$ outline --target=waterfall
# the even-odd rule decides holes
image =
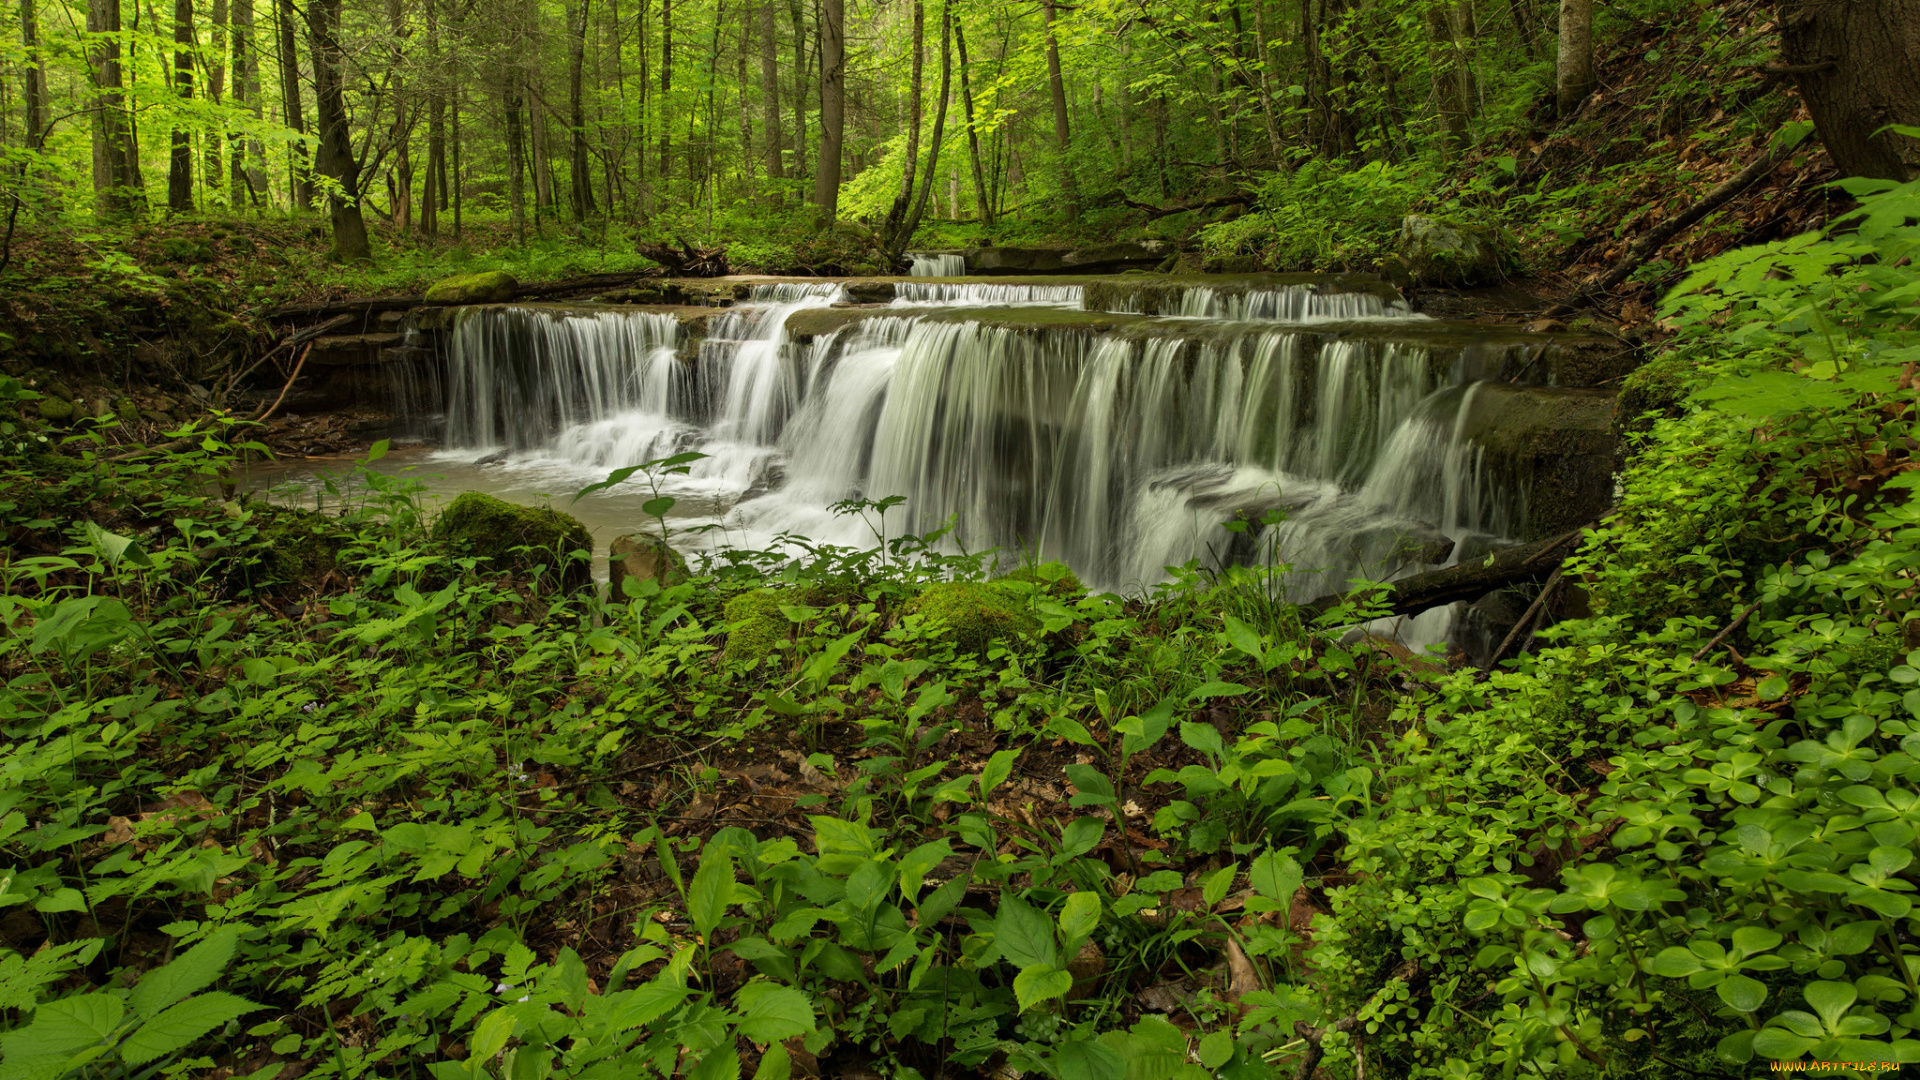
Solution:
[[[1047,306],[1078,307],[1082,303],[1083,287],[1074,285],[1038,285],[973,283],[896,282],[893,306]]]
[[[1156,283],[1127,291],[1125,286],[1116,287],[1105,304],[1112,312],[1237,321],[1277,321],[1294,323],[1416,317],[1403,299],[1388,299],[1370,291],[1324,291],[1321,286],[1300,284],[1274,288],[1256,288]]]
[[[1351,576],[1384,577],[1447,563],[1458,546],[1514,535],[1525,512],[1520,493],[1495,478],[1467,420],[1492,359],[1483,352],[1436,353],[1425,345],[1247,322],[1206,326],[1165,319],[1096,334],[1073,326],[923,317],[912,305],[934,303],[940,289],[1004,289],[1002,303],[1067,303],[1077,287],[906,283],[895,315],[866,318],[801,344],[787,339],[783,323],[796,309],[829,305],[842,295],[832,283],[755,287],[752,300],[715,316],[692,361],[675,317],[630,309],[480,308],[462,312],[451,340],[447,442],[461,452],[508,446],[524,468],[554,468],[587,482],[609,470],[692,448],[707,455],[674,490],[700,494],[703,515],[722,530],[690,545],[780,547],[783,535],[870,546],[879,523],[826,510],[844,498],[906,497],[884,524],[889,536],[954,526],[946,541],[955,548],[1063,560],[1096,588],[1148,587],[1189,559],[1214,567],[1269,558],[1294,565],[1299,598],[1340,589]],[[1279,524],[1230,534],[1220,524],[1278,511]]]
[[[954,253],[928,253],[908,252],[911,263],[909,274],[915,277],[955,277],[964,276],[967,272],[966,260],[962,255]]]

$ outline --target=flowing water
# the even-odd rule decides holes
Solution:
[[[1329,320],[1373,320],[1364,326],[1417,326],[1406,305],[1373,292],[1197,286],[1142,306],[1162,317],[1084,315],[1078,284],[900,281],[892,304],[813,338],[788,337],[790,315],[847,300],[835,283],[760,284],[747,302],[713,315],[700,336],[671,314],[634,309],[515,306],[464,309],[445,338],[445,438],[428,462],[458,473],[463,487],[566,495],[618,468],[693,450],[703,455],[686,474],[659,481],[676,499],[677,542],[689,550],[779,546],[794,535],[848,546],[951,524],[954,548],[1066,561],[1094,588],[1141,589],[1165,579],[1168,566],[1277,560],[1293,565],[1296,600],[1342,589],[1355,576],[1383,578],[1443,565],[1518,536],[1526,515],[1526,491],[1495,467],[1466,424],[1487,372],[1507,363],[1513,345],[1436,349],[1416,335],[1347,330]],[[884,522],[828,509],[845,499],[905,496]],[[638,477],[600,499],[621,506],[647,491]],[[1279,523],[1237,534],[1221,523],[1271,514]],[[620,514],[582,514],[615,533]]]
[[[956,277],[963,276],[968,272],[964,257],[955,253],[921,253],[911,252],[907,254],[911,262],[909,274],[916,277]]]

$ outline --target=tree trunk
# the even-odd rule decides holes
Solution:
[[[450,108],[451,170],[449,200],[453,212],[454,238],[457,243],[462,236],[462,151],[460,101],[460,85],[457,80],[452,83]]]
[[[244,104],[256,122],[261,120],[263,113],[254,27],[253,0],[232,0],[233,97],[236,104]],[[258,137],[245,140],[235,138],[230,163],[230,202],[236,208],[248,205],[260,206],[265,180],[262,166],[263,146]]]
[[[1778,0],[1782,56],[1827,149],[1842,174],[1905,182],[1920,178],[1920,137],[1882,130],[1889,125],[1920,127],[1920,0]]]
[[[1447,8],[1451,3],[1435,0],[1426,8],[1430,41],[1429,56],[1432,88],[1438,113],[1445,131],[1448,149],[1455,154],[1463,152],[1469,143],[1468,105],[1463,96],[1463,86],[1459,71],[1460,57],[1455,44],[1452,22]]]
[[[1255,54],[1259,73],[1258,86],[1264,131],[1268,144],[1271,163],[1278,169],[1284,164],[1284,146],[1280,131],[1272,87],[1272,69],[1274,65],[1266,16],[1268,0],[1253,0],[1255,20]],[[1128,157],[1126,115],[1127,97],[1123,95],[1121,104],[1122,156],[1124,165]]]
[[[170,213],[180,214],[191,213],[193,209],[193,157],[191,132],[177,125],[172,131],[168,181],[168,208]],[[193,93],[194,67],[193,43],[194,37],[192,0],[175,0],[173,36],[175,47],[173,62],[173,91],[183,102],[191,99]]]
[[[413,180],[414,176],[410,151],[410,139],[412,123],[406,78],[406,58],[404,52],[407,31],[400,0],[387,0],[387,13],[392,40],[389,44],[391,61],[389,96],[393,103],[393,116],[390,130],[393,158],[390,175],[392,184],[392,223],[396,232],[403,236],[412,231]]]
[[[976,200],[983,224],[991,230],[994,219],[992,196],[987,184],[976,123],[974,101],[969,78],[969,63],[964,35],[964,20],[953,20],[953,27],[958,54],[963,102]]]
[[[789,0],[789,11],[793,32],[794,64],[794,82],[793,105],[795,126],[792,140],[795,156],[794,179],[803,179],[808,175],[807,136],[808,90],[809,86],[805,26],[800,0]]]
[[[226,92],[226,74],[225,55],[229,25],[228,0],[212,0],[210,15],[209,42],[207,53],[201,57],[201,67],[205,77],[206,96],[215,106],[223,102]],[[222,133],[216,129],[207,132],[204,138],[205,170],[203,184],[209,203],[222,186],[226,171]]]
[[[279,0],[277,11],[280,80],[283,98],[283,120],[298,135],[305,135],[304,110],[300,88],[300,75],[295,26],[296,15],[292,0]],[[304,139],[296,139],[288,144],[290,199],[295,208],[309,210],[313,208],[313,185],[307,162],[307,148]]]
[[[914,196],[914,187],[919,154],[919,136],[923,112],[924,78],[924,6],[922,0],[912,0],[911,44],[912,60],[906,156],[902,171],[902,182],[882,230],[889,250],[902,246],[894,243],[897,231],[906,218]]]
[[[660,57],[661,67],[659,89],[659,193],[662,206],[671,196],[671,119],[669,113],[672,84],[672,0],[661,0],[660,28],[661,32]]]
[[[749,95],[748,58],[752,48],[752,37],[757,24],[756,10],[751,0],[743,0],[741,5],[739,46],[736,57],[735,88],[739,113],[741,144],[740,149],[741,167],[746,199],[757,199],[757,170],[760,163],[753,150],[752,110]]]
[[[509,66],[504,80],[505,92],[503,107],[506,124],[510,212],[515,242],[523,246],[526,239],[525,185],[526,160],[525,137],[522,119],[523,93],[517,69]]]
[[[89,66],[98,97],[92,118],[93,180],[97,212],[109,218],[144,211],[144,196],[134,178],[132,164],[136,153],[125,107],[120,56],[121,13],[118,0],[88,0],[87,29],[93,37],[89,44]]]
[[[768,202],[777,207],[785,201],[779,183],[784,177],[782,118],[780,108],[780,91],[777,67],[776,13],[773,0],[763,0],[759,9],[760,31],[760,51],[763,141],[765,145],[765,169],[771,183]]]
[[[844,134],[845,74],[845,37],[844,0],[821,0],[821,62],[820,75],[821,149],[814,182],[815,229],[823,229],[833,224],[837,216]]]
[[[421,201],[419,225],[422,236],[437,236],[440,212],[446,201],[445,144],[444,130],[445,98],[443,88],[447,75],[441,56],[437,7],[432,0],[425,5],[427,65],[431,81],[428,97],[428,153],[425,188]]]
[[[1064,80],[1054,26],[1056,12],[1054,0],[1044,0],[1043,11],[1045,30],[1045,45],[1053,119],[1055,149],[1059,160],[1059,174],[1063,188],[1064,210],[1068,221],[1076,221],[1079,215],[1079,203],[1071,150],[1071,136]]]
[[[941,85],[922,186],[909,214],[889,249],[892,262],[897,265],[924,215],[929,198],[938,178],[938,169],[951,86],[951,30],[952,24],[950,0],[943,0],[941,14]]]
[[[333,181],[327,194],[333,235],[332,258],[342,261],[372,261],[370,243],[360,207],[359,164],[354,158],[345,100],[343,73],[344,54],[339,38],[342,0],[309,0],[307,20],[314,71],[316,113],[319,141],[314,170]]]
[[[21,0],[20,10],[24,68],[23,79],[23,92],[26,126],[24,144],[29,150],[37,150],[41,147],[44,133],[45,66],[39,54],[35,0]]]
[[[1557,64],[1556,113],[1562,119],[1572,116],[1593,90],[1595,78],[1592,32],[1592,0],[1561,0],[1561,7]]]
[[[568,12],[571,34],[572,53],[569,76],[569,124],[571,129],[570,160],[572,210],[576,222],[584,222],[596,212],[591,180],[591,163],[586,138],[586,122],[584,100],[584,71],[586,43],[590,18],[590,0],[580,0],[575,23],[573,10]]]

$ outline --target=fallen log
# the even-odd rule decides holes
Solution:
[[[1571,552],[1588,525],[1549,539],[1499,549],[1488,556],[1390,582],[1386,596],[1389,615],[1411,615],[1430,608],[1462,600],[1470,601],[1493,591],[1524,582],[1544,581],[1556,571],[1562,558]],[[1355,591],[1321,596],[1301,606],[1314,614],[1323,613],[1355,597]]]

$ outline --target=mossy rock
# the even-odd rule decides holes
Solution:
[[[77,410],[72,402],[50,395],[44,395],[35,403],[40,419],[51,424],[66,425],[75,419]]]
[[[1650,431],[1654,421],[1660,417],[1677,417],[1682,414],[1684,401],[1700,380],[1695,361],[1683,353],[1675,352],[1658,357],[1632,372],[1622,382],[1615,409],[1616,426],[1622,434]]]
[[[777,645],[789,637],[791,622],[780,610],[781,606],[805,603],[805,594],[789,589],[762,588],[737,595],[724,604],[723,615],[728,631],[723,656],[728,661],[755,664],[775,654]]]
[[[428,303],[455,305],[505,302],[512,299],[518,288],[518,280],[503,271],[485,271],[445,278],[430,286],[423,297]]]
[[[1397,257],[1405,264],[1407,274],[1418,284],[1441,287],[1484,285],[1497,282],[1501,277],[1503,254],[1512,247],[1510,239],[1498,228],[1440,216],[1410,215],[1403,220]]]
[[[686,580],[689,573],[685,559],[664,539],[647,533],[635,533],[617,537],[609,544],[609,598],[617,603],[628,599],[624,584],[625,580],[633,579],[637,585],[640,580],[651,579],[664,586]]]
[[[919,615],[966,651],[984,653],[992,646],[1019,637],[1031,637],[1038,634],[1041,625],[1026,608],[1021,597],[992,583],[968,582],[944,582],[930,585],[902,608],[904,615]]]
[[[996,579],[998,581],[1027,582],[1038,586],[1040,590],[1056,597],[1076,596],[1086,591],[1084,585],[1068,566],[1062,563],[1055,561],[1031,565],[1023,565]]]
[[[589,563],[571,557],[573,550],[593,550],[592,536],[580,521],[547,507],[531,507],[508,503],[483,493],[469,492],[456,497],[433,522],[432,537],[462,553],[484,556],[492,569],[526,574],[541,565],[559,573],[562,589],[582,588],[592,580]]]
[[[341,557],[351,537],[332,517],[310,510],[255,504],[251,507],[259,530],[253,542],[257,550],[259,571],[255,577],[255,584],[284,583],[316,588],[331,574],[339,569]]]

